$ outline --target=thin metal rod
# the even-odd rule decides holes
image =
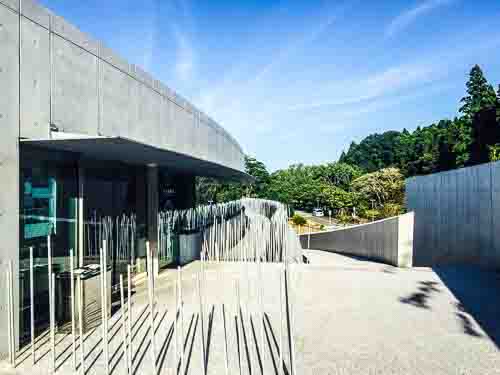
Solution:
[[[179,334],[178,329],[178,324],[179,304],[179,300],[180,292],[179,294],[180,286],[180,271],[178,266],[177,270],[176,289],[175,294],[176,304],[174,322],[175,341],[174,342],[175,347],[174,349],[175,353],[174,357],[175,363],[175,374],[177,374],[177,372],[179,361],[179,351],[178,338]]]
[[[203,373],[203,375],[206,375],[206,362],[205,345],[204,322],[204,313],[203,315],[204,308],[202,295],[201,284],[201,273],[196,276],[197,280],[197,288],[199,300],[199,312],[201,323],[201,333],[200,337],[201,341],[201,354],[202,354],[201,358]]]
[[[308,236],[307,249],[310,249],[310,245],[311,233],[311,227],[309,223],[308,228]]]
[[[130,370],[128,371],[132,371],[132,339],[131,326],[132,314],[131,291],[132,287],[131,278],[131,267],[132,266],[128,265],[127,270],[127,274],[128,282],[127,286],[128,298],[127,303],[128,307],[127,310],[127,314],[128,344],[128,349],[129,353],[128,355],[129,365],[128,365]]]
[[[101,316],[102,340],[103,346],[106,339],[106,335],[105,318],[105,306],[106,302],[105,295],[105,289],[104,280],[106,273],[104,269],[104,264],[103,260],[104,258],[103,254],[103,250],[101,247],[99,250],[100,273],[99,282],[100,280],[100,287],[101,309]],[[104,347],[103,350],[104,352]]]
[[[79,327],[79,334],[80,356],[80,374],[83,375],[85,374],[84,360],[85,358],[84,344],[83,335],[83,318],[84,320],[83,311],[83,282],[79,274],[77,281],[78,287],[78,305]]]
[[[56,369],[56,359],[55,336],[55,290],[54,292],[55,286],[55,275],[53,272],[51,275],[51,281],[50,300],[51,310],[50,323],[51,327],[50,331],[51,349],[51,365],[52,373],[55,373]]]
[[[75,371],[77,366],[76,353],[76,340],[75,309],[75,289],[74,291],[75,286],[74,277],[75,277],[74,270],[74,254],[73,249],[70,249],[70,275],[71,281],[70,279],[71,297],[71,319],[72,341],[72,348],[73,366]]]
[[[279,375],[284,375],[283,349],[283,298],[284,276],[284,270],[282,265],[280,265],[279,272],[279,296],[280,300],[279,319],[279,368],[278,366],[279,371]]]
[[[104,331],[104,339],[103,343],[104,347],[105,372],[106,375],[110,374],[109,373],[109,349],[108,330],[108,285],[107,274],[107,242],[105,239],[103,242],[103,282],[104,304],[103,303],[104,317],[103,323]],[[111,293],[111,290],[109,290],[109,293]]]
[[[30,304],[30,320],[31,342],[31,353],[33,365],[35,365],[36,361],[35,352],[35,339],[34,316],[34,268],[33,251],[33,247],[30,247]]]
[[[290,362],[291,360],[292,375],[297,375],[296,366],[295,346],[294,337],[294,325],[293,302],[293,292],[289,278],[291,273],[291,272],[287,264],[286,271],[286,288],[288,297],[287,300],[287,309],[289,313],[289,319],[290,323],[289,330],[289,334],[291,345]]]
[[[13,343],[13,327],[14,325],[12,320],[13,314],[12,310],[13,310],[11,295],[12,285],[12,261],[8,261],[6,276],[7,280],[7,291],[6,289],[8,320],[8,337],[9,359],[10,365],[14,365],[14,351],[15,351]]]
[[[120,274],[120,287],[121,309],[121,322],[122,326],[123,350],[123,357],[125,360],[125,374],[128,374],[130,372],[128,356],[127,347],[126,343],[127,339],[126,319],[125,312],[124,292],[123,283],[123,276],[124,275]]]
[[[47,251],[48,273],[48,281],[49,303],[49,319],[50,335],[50,339],[52,362],[52,374],[55,370],[54,360],[55,362],[55,340],[53,330],[54,329],[53,324],[53,311],[54,307],[52,299],[52,290],[53,286],[52,281],[53,281],[52,276],[52,256],[51,241],[51,237],[49,234],[47,237]]]
[[[52,373],[55,373],[55,363],[56,359],[55,348],[55,327],[54,318],[55,302],[53,297],[54,295],[54,286],[55,280],[54,276],[52,272],[52,259],[51,238],[50,234],[47,238],[48,262],[48,276],[49,298],[49,310],[50,332],[51,360],[51,369]]]
[[[147,264],[148,290],[149,303],[150,317],[150,337],[151,347],[150,351],[152,363],[154,370],[154,374],[157,374],[156,357],[155,330],[154,313],[153,279],[152,255],[150,252],[150,247],[149,242],[146,242]]]
[[[181,349],[181,365],[180,370],[181,368],[181,374],[184,367],[184,307],[182,281],[183,281],[182,272],[182,268],[178,266],[179,276],[179,292],[180,314],[180,331],[181,343],[180,341],[181,346],[180,351]]]
[[[264,345],[264,310],[263,291],[262,268],[262,263],[259,258],[258,265],[259,270],[258,283],[259,302],[260,306],[260,314],[261,346],[261,352],[262,374],[264,375],[265,354]]]
[[[229,375],[229,364],[228,353],[227,336],[226,317],[224,299],[222,302],[222,316],[223,320],[224,338],[224,344],[225,374]],[[224,274],[222,270],[220,273],[220,287],[222,288],[224,284]]]
[[[243,326],[243,321],[241,313],[241,304],[240,287],[239,282],[237,279],[235,282],[236,295],[237,315],[236,313],[237,318],[236,323],[237,321],[237,329],[241,332],[237,332],[238,336],[237,338],[238,340],[239,367],[239,371],[240,375],[242,375],[243,357],[243,347],[242,342]],[[238,329],[238,320],[240,321],[241,325],[241,329],[242,330]]]

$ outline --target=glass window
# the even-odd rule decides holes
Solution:
[[[77,205],[77,172],[75,155],[68,153],[55,152],[27,146],[21,146],[20,192],[20,342],[29,338],[29,253],[32,246],[34,259],[35,326],[39,329],[45,328],[49,323],[48,306],[48,269],[47,264],[48,248],[47,239],[50,234],[53,259],[53,271],[57,273],[67,270],[69,266],[68,258],[70,249],[76,249],[77,239],[76,211]]]

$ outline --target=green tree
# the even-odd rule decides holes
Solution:
[[[459,140],[464,144],[460,145],[461,149],[468,149],[468,157],[464,164],[476,164],[489,161],[489,147],[491,143],[495,144],[497,140],[496,121],[496,114],[498,102],[496,93],[493,87],[488,82],[479,66],[475,65],[470,72],[469,79],[466,84],[467,90],[467,95],[461,100],[462,106],[459,110],[464,116]]]
[[[399,169],[395,168],[386,168],[378,171],[366,174],[353,181],[352,186],[353,191],[358,193],[362,200],[366,202],[370,208],[378,208],[388,203],[403,204],[404,198],[404,189],[405,185],[403,176]]]
[[[323,183],[321,187],[321,202],[330,209],[336,210],[347,209],[351,209],[357,205],[358,201],[358,196],[355,192],[347,191],[341,188],[331,184],[327,183]]]
[[[400,133],[396,131],[390,131],[380,134],[373,134],[363,139],[359,145],[354,142],[352,142],[344,158],[339,161],[357,166],[367,172],[372,172],[382,168],[397,165],[396,155],[395,151],[399,142]]]
[[[225,202],[239,199],[245,196],[264,198],[268,198],[268,191],[270,180],[270,176],[264,164],[252,157],[245,156],[245,172],[255,178],[253,182],[245,184],[238,182],[234,182],[205,177],[198,177],[196,183],[197,202],[200,204],[206,204],[211,201],[214,202]]]
[[[500,127],[500,85],[498,85],[497,98],[497,123]]]
[[[496,107],[497,103],[497,97],[494,88],[487,81],[481,69],[477,64],[470,70],[469,79],[466,84],[467,90],[467,95],[461,99],[462,106],[459,111],[464,114],[469,121],[472,121],[474,115],[482,110],[482,109]]]
[[[348,189],[352,181],[363,174],[362,170],[358,167],[346,163],[340,162],[335,162],[333,163],[329,163],[317,166],[315,170],[317,175],[316,179],[320,179],[342,189]]]
[[[266,167],[263,163],[252,157],[246,156],[245,159],[245,169],[247,173],[255,178],[255,181],[248,186],[247,193],[248,196],[260,198],[265,198],[267,195],[267,191],[269,186],[270,180],[270,175]]]

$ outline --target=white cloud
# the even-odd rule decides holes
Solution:
[[[429,13],[438,8],[442,6],[448,5],[456,0],[425,0],[418,5],[412,8],[406,10],[393,19],[387,27],[385,31],[385,36],[389,38],[394,36],[409,26],[417,21],[419,17]]]
[[[144,17],[144,24],[142,32],[143,34],[142,44],[143,48],[141,63],[142,67],[146,70],[150,70],[155,50],[155,45],[157,36],[158,28],[158,4],[155,0],[144,3],[144,10],[146,13],[146,17]]]
[[[354,81],[345,81],[335,87],[332,91],[335,91],[328,100],[321,99],[306,103],[302,103],[287,107],[286,110],[291,111],[299,111],[319,109],[325,107],[348,106],[375,99],[398,92],[398,91],[418,84],[427,83],[433,79],[440,70],[438,66],[423,63],[421,64],[408,64],[391,67],[360,80]],[[329,94],[322,91],[321,96],[325,97]],[[338,90],[342,92],[342,97],[337,94]]]
[[[175,27],[173,33],[175,41],[177,45],[176,59],[174,67],[176,77],[181,81],[189,81],[192,77],[194,70],[195,62],[194,64],[195,54],[194,49],[187,35],[179,30],[179,28]]]

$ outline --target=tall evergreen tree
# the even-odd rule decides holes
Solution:
[[[500,126],[500,85],[498,86],[497,99],[497,121],[499,128]]]
[[[459,111],[466,116],[468,120],[472,120],[473,116],[482,109],[495,107],[497,103],[497,97],[494,88],[487,81],[481,69],[477,64],[471,70],[469,80],[466,85],[468,95],[461,99],[462,106]]]
[[[479,66],[475,65],[471,70],[467,85],[467,96],[461,99],[462,106],[459,111],[464,114],[464,121],[460,130],[458,147],[468,151],[468,157],[464,164],[472,165],[488,161],[489,145],[496,143],[496,116],[497,96],[493,87],[488,82]]]

